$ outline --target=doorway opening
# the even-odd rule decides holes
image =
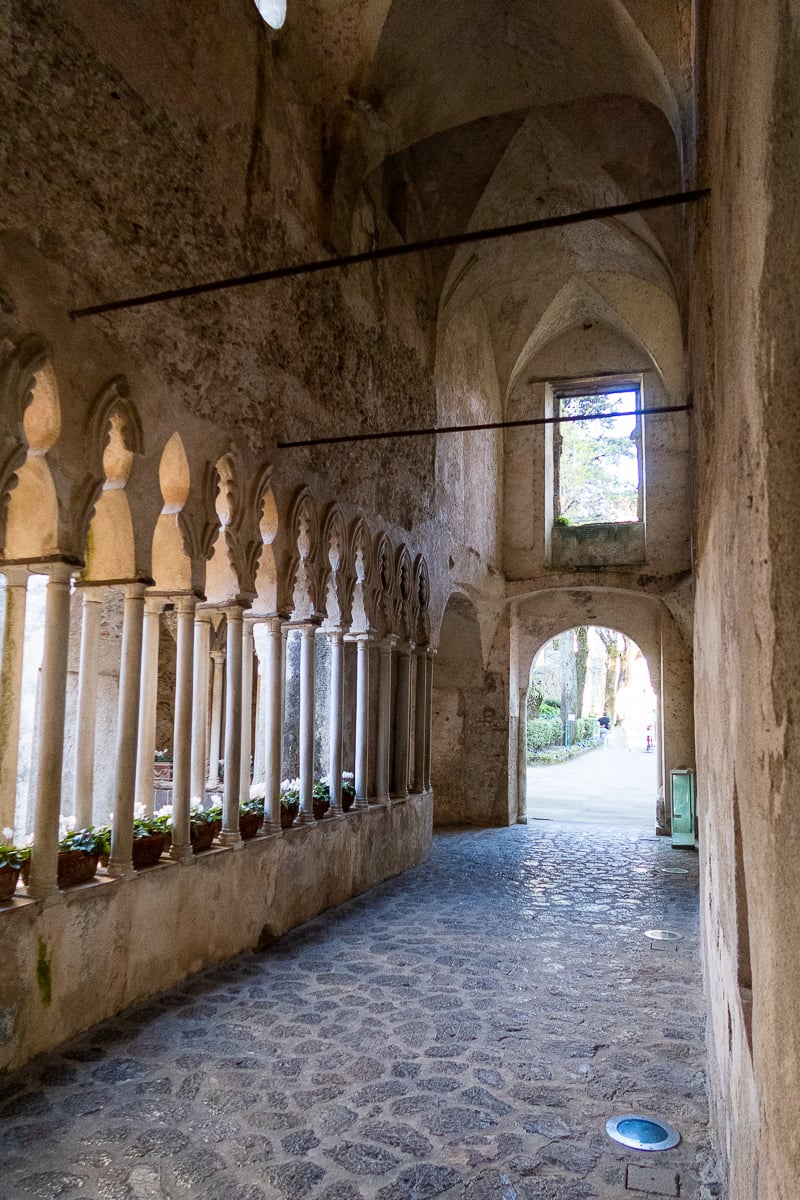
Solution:
[[[527,704],[526,804],[528,820],[552,820],[626,826],[639,829],[653,827],[658,790],[658,758],[661,753],[657,694],[653,690],[649,665],[640,648],[622,631],[596,626],[577,626],[552,638],[539,649],[531,664]]]

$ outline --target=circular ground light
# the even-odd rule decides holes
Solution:
[[[659,929],[652,929],[645,932],[644,936],[652,941],[659,942],[676,942],[683,939],[683,935],[675,931]]]
[[[609,1119],[606,1124],[606,1132],[614,1140],[628,1147],[642,1151],[658,1151],[670,1149],[678,1145],[681,1139],[678,1131],[660,1119],[639,1114],[630,1114]]]
[[[665,873],[679,875],[688,875],[688,869],[680,867],[665,867],[660,869]]]

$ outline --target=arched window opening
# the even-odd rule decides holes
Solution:
[[[31,561],[56,552],[58,548],[58,502],[54,483],[46,456],[60,434],[60,408],[56,378],[51,365],[46,362],[35,378],[31,401],[23,415],[23,428],[27,444],[27,458],[17,472],[17,485],[10,494],[6,532],[5,558]]]
[[[159,480],[163,503],[162,510],[156,524],[153,540],[152,568],[157,590],[178,592],[191,590],[191,563],[184,550],[183,539],[177,519],[188,499],[190,487],[190,474],[188,461],[181,437],[175,432],[164,447],[159,469]]]
[[[103,468],[105,477],[90,526],[87,540],[85,578],[93,580],[117,580],[133,578],[135,572],[134,531],[130,509],[125,490],[133,466],[133,453],[125,444],[124,419],[120,413],[114,413],[110,418],[107,443],[103,455]]]
[[[229,456],[225,455],[216,464],[218,483],[215,506],[219,524],[218,533],[206,571],[206,590],[209,603],[220,604],[234,601],[239,593],[239,582],[231,560],[227,534],[233,519],[235,498],[235,484],[233,466]]]

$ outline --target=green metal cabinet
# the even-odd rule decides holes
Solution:
[[[695,846],[696,830],[695,771],[688,769],[674,769],[670,771],[672,846]]]

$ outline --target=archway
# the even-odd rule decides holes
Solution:
[[[639,646],[622,632],[606,628],[585,625],[563,631],[540,647],[531,663],[527,701],[526,806],[527,818],[643,828],[652,827],[659,794],[658,760],[661,752],[657,693],[652,685],[650,664]]]

